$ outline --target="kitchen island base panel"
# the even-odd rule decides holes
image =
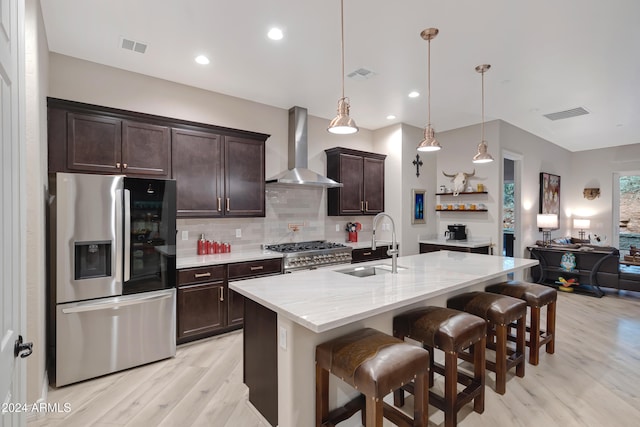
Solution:
[[[467,291],[482,290],[490,283],[483,282],[464,289],[453,291],[449,294],[438,296],[406,307],[381,314],[318,334],[281,315],[277,315],[277,326],[271,325],[263,329],[261,333],[273,338],[271,345],[266,344],[258,349],[244,347],[244,359],[270,360],[277,353],[277,378],[272,382],[250,378],[256,375],[265,375],[265,370],[244,371],[244,380],[250,389],[251,396],[251,382],[260,381],[263,385],[270,383],[261,392],[266,395],[277,396],[277,425],[250,399],[250,403],[274,426],[287,427],[315,426],[315,347],[319,344],[365,327],[370,327],[391,335],[392,329],[393,317],[409,310],[430,305],[446,307],[447,298]],[[360,393],[338,378],[331,376],[329,380],[329,409],[341,406],[355,397]],[[254,322],[268,323],[264,319],[272,316],[268,312],[274,313],[254,302],[245,306],[245,335]],[[359,413],[342,422],[340,427],[358,427],[362,425]],[[494,282],[505,281],[498,278]],[[248,312],[255,309],[255,313]]]

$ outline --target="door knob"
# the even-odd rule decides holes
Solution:
[[[14,351],[14,357],[18,357],[18,354],[21,358],[25,358],[32,354],[33,348],[33,342],[23,343],[23,338],[20,334],[18,338],[15,342]]]

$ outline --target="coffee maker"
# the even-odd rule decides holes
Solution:
[[[445,237],[449,240],[467,240],[466,227],[464,224],[453,224],[447,226],[448,230],[444,232]]]

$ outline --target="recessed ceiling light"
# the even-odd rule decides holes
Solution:
[[[209,64],[210,62],[210,61],[206,56],[202,55],[198,55],[195,59],[195,60],[198,64],[205,65]]]
[[[270,39],[275,40],[281,40],[283,37],[283,32],[280,28],[274,27],[269,30],[268,34],[267,34]]]
[[[416,91],[413,91],[408,94],[408,96],[411,98],[415,98],[420,96],[420,93]]]
[[[391,114],[391,115],[386,116],[386,119],[391,120],[395,119],[396,117],[396,116]]]

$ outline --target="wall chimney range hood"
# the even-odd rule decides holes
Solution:
[[[307,113],[307,109],[302,107],[294,106],[289,111],[288,154],[288,170],[278,174],[266,180],[266,184],[271,185],[280,185],[285,186],[302,185],[331,188],[344,186],[342,184],[330,179],[318,173],[308,169]]]

